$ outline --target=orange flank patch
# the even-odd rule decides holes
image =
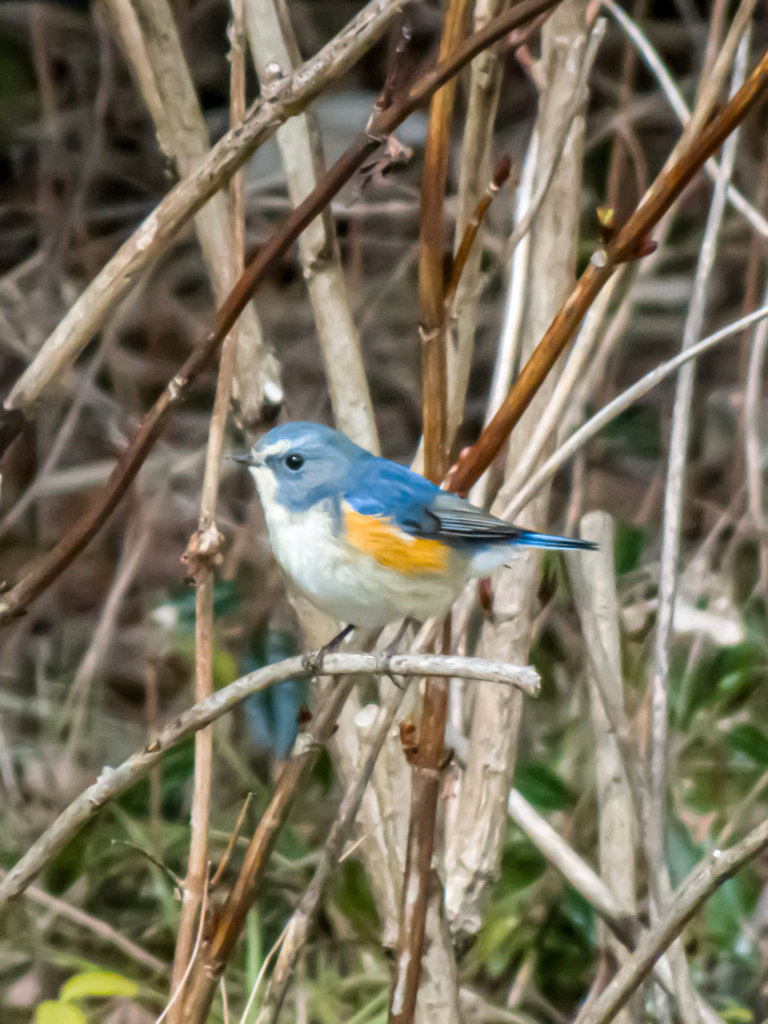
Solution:
[[[408,575],[416,575],[424,573],[444,573],[448,571],[449,547],[438,540],[412,537],[402,531],[389,520],[383,517],[369,516],[358,513],[348,507],[344,508],[345,537],[354,548],[370,556],[382,567],[393,569]]]

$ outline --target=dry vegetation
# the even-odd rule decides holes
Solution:
[[[768,1018],[768,538],[765,509],[768,192],[768,10],[754,0],[524,0],[371,0],[95,0],[89,5],[15,1],[0,5],[0,470],[0,1018],[4,1024],[145,1024],[154,1020],[320,1024],[525,1024],[748,1023]],[[466,590],[443,630],[427,625],[393,663],[369,653],[375,639],[355,633],[343,652],[316,663],[302,658],[337,631],[285,588],[270,553],[250,479],[224,459],[281,418],[324,421],[521,523],[597,540],[599,556],[522,554],[492,580]]]

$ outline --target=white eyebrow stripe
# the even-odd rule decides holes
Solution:
[[[260,455],[265,458],[275,455],[279,455],[288,451],[291,446],[290,442],[286,440],[281,440],[261,450]]]

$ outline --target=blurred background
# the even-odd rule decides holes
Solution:
[[[9,868],[53,819],[107,765],[116,765],[192,702],[195,594],[181,558],[196,527],[217,365],[210,365],[174,417],[127,496],[98,537],[22,619],[4,629],[0,654],[0,866]],[[4,397],[77,296],[176,181],[102,3],[0,3],[0,392]],[[768,810],[768,635],[760,530],[748,512],[745,479],[745,389],[754,335],[750,330],[697,362],[671,686],[669,863],[673,886],[712,848],[725,825],[737,837]],[[138,987],[78,1003],[88,1020],[145,1024],[164,1006],[179,914],[178,879],[185,874],[193,765],[192,741],[173,749],[159,769],[101,812],[0,921],[0,1017],[5,1024],[24,1023],[74,975],[93,970],[114,972]],[[189,225],[119,305],[73,366],[49,388],[34,420],[4,458],[0,512],[0,576],[10,583],[77,520],[151,404],[214,319],[214,296],[194,231]],[[383,455],[409,464],[422,434],[417,247],[426,112],[416,112],[396,134],[409,156],[389,173],[354,179],[331,204],[350,303],[357,324]],[[592,909],[510,821],[501,864],[480,932],[458,955],[466,1021],[561,1022],[572,1018],[604,963],[605,934]],[[614,517],[626,704],[641,743],[655,617],[667,452],[675,377],[670,377],[603,430],[555,479],[548,524],[554,531],[573,532],[583,511],[602,509]],[[596,844],[596,797],[584,654],[566,573],[557,557],[546,556],[537,588],[531,661],[543,675],[543,696],[526,704],[515,777],[516,788],[592,863]],[[599,241],[597,207],[610,206],[621,224],[664,163],[681,131],[668,97],[610,16],[589,79],[577,269],[582,270]],[[252,482],[235,464],[223,463],[217,524],[226,539],[215,591],[214,686],[301,649],[297,621],[272,558]],[[702,173],[686,191],[650,272],[633,267],[611,309],[630,296],[629,313],[602,345],[576,423],[679,350],[712,186]],[[335,876],[282,1019],[329,1023],[385,1020],[389,966],[368,878],[354,850]],[[507,52],[491,151],[511,157],[514,175],[493,202],[482,232],[477,324],[466,408],[454,453],[476,439],[483,424],[507,301],[515,194],[537,112],[536,36],[520,52]],[[721,889],[685,933],[694,983],[729,1024],[768,1018],[768,860],[760,859]],[[255,824],[292,743],[307,687],[297,681],[248,701],[215,727],[211,857],[220,860],[248,792],[247,821]],[[281,838],[264,889],[226,978],[238,1008],[309,879],[342,792],[331,757],[324,753]],[[306,282],[294,246],[254,298],[266,340],[278,359],[286,401],[268,416],[333,422]],[[732,4],[704,0],[626,0],[690,106],[695,100],[714,19],[728,27]],[[223,0],[172,0],[173,11],[212,143],[229,127],[228,4]],[[765,287],[766,241],[732,208],[727,209],[708,291],[703,336],[758,306]],[[395,21],[378,44],[313,104],[329,165],[365,127],[400,35]],[[259,246],[290,207],[278,147],[272,139],[245,166],[247,245]],[[762,104],[742,129],[733,181],[759,211],[768,211],[767,107]],[[288,9],[303,57],[314,54],[360,10],[353,0],[289,0]],[[435,59],[443,20],[440,3],[423,0],[409,6],[408,80]],[[452,245],[468,81],[459,77],[445,212],[446,257]],[[751,37],[752,64],[768,45],[768,9],[757,3]],[[224,450],[242,452],[252,438],[232,418]],[[763,459],[768,436],[761,379],[758,437]],[[99,930],[104,921],[133,943],[128,951]],[[258,95],[257,77],[249,66],[247,99]]]

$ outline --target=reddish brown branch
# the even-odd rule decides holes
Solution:
[[[220,978],[259,890],[272,852],[281,830],[286,821],[300,787],[304,784],[320,750],[330,739],[345,701],[355,682],[354,676],[334,682],[311,726],[312,735],[302,738],[303,747],[288,763],[280,778],[267,808],[262,816],[250,843],[237,879],[221,912],[214,921],[202,955],[194,965],[186,986],[182,1019],[188,1024],[202,1024],[206,1019]]]
[[[138,432],[116,466],[107,484],[90,509],[46,556],[19,581],[0,603],[0,625],[7,623],[23,613],[74,560],[100,530],[123,497],[164,428],[171,412],[212,358],[258,286],[308,225],[322,211],[367,158],[389,134],[477,55],[516,28],[556,6],[559,0],[525,0],[468,39],[455,55],[440,62],[411,88],[402,99],[375,115],[367,132],[363,132],[322,179],[313,191],[278,227],[262,249],[249,265],[219,311],[214,331],[200,342],[144,419]],[[3,423],[6,432],[15,424]]]
[[[472,216],[465,229],[453,260],[449,281],[444,298],[444,310],[446,319],[449,315],[469,255],[492,202],[499,190],[507,181],[511,173],[511,162],[508,156],[503,156],[498,163],[493,179],[479,201]]]
[[[456,82],[452,80],[434,96],[430,107],[421,190],[419,284],[422,367],[424,459],[425,476],[437,483],[443,479],[448,468],[446,314],[444,274],[444,202],[450,144],[450,129]],[[422,969],[427,911],[431,888],[431,869],[448,707],[448,681],[429,677],[425,682],[418,746],[413,760],[411,804],[397,948],[393,972],[389,1017],[390,1024],[413,1024]],[[470,0],[449,0],[440,45],[440,60],[446,60],[459,49],[472,6]],[[450,628],[446,639],[450,646]]]
[[[645,198],[612,242],[596,251],[571,294],[561,308],[494,418],[487,426],[474,446],[464,452],[449,475],[449,484],[452,490],[464,494],[489,466],[560,355],[572,338],[591,304],[618,265],[641,256],[651,230],[705,163],[756,104],[768,86],[768,50],[746,83],[690,144],[678,161],[656,179]]]

